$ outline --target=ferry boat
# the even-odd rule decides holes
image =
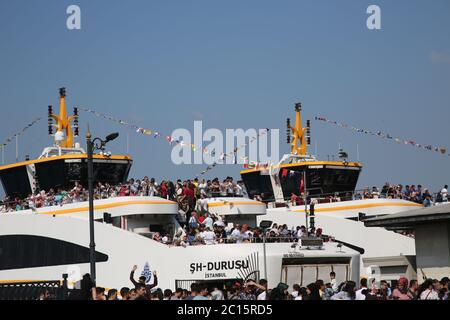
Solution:
[[[391,214],[413,209],[422,205],[416,203],[400,199],[379,198],[375,199],[360,199],[356,197],[356,187],[358,179],[363,167],[362,163],[349,161],[346,153],[341,151],[339,156],[340,161],[328,161],[321,160],[308,153],[308,147],[310,143],[310,121],[303,128],[301,114],[301,104],[297,103],[295,107],[295,123],[292,127],[288,118],[287,123],[288,141],[291,145],[291,153],[284,155],[277,165],[259,165],[251,169],[247,168],[240,173],[250,199],[259,199],[268,205],[267,214],[258,220],[265,219],[270,220],[278,224],[285,224],[291,228],[301,225],[307,225],[311,211],[310,203],[314,204],[314,218],[315,226],[322,228],[324,233],[334,237],[336,241],[352,245],[356,249],[362,254],[361,273],[367,275],[367,268],[374,259],[396,261],[390,267],[396,267],[400,257],[415,257],[415,250],[414,239],[396,232],[382,228],[366,228],[361,218]],[[398,273],[385,275],[395,280],[403,273]],[[297,201],[291,202],[293,194]]]
[[[73,185],[75,181],[87,186],[87,154],[80,144],[74,142],[74,138],[78,136],[78,108],[74,108],[73,115],[68,116],[65,99],[67,94],[65,88],[59,88],[59,101],[60,111],[59,115],[54,114],[52,106],[48,106],[49,131],[52,135],[53,127],[52,121],[56,121],[57,130],[54,136],[54,145],[44,149],[41,155],[36,159],[11,164],[0,167],[0,178],[5,192],[9,198],[24,198],[34,193],[38,190],[47,190],[59,188],[66,190]],[[94,169],[97,181],[114,185],[126,182],[132,163],[131,157],[123,155],[94,154]],[[74,130],[71,129],[74,124]]]
[[[192,282],[206,282],[210,286],[220,286],[229,281],[266,278],[270,289],[282,281],[291,286],[295,283],[305,286],[318,279],[328,279],[330,271],[335,271],[337,281],[353,280],[358,281],[360,274],[360,253],[352,248],[334,243],[326,243],[317,239],[304,239],[298,243],[236,243],[188,246],[172,246],[153,240],[152,235],[157,232],[173,235],[180,229],[178,203],[163,198],[146,196],[113,198],[94,200],[94,221],[96,252],[97,285],[110,288],[130,287],[129,275],[133,265],[139,265],[138,276],[146,265],[148,270],[157,272],[158,287],[165,289],[189,288]],[[69,284],[76,285],[85,273],[90,272],[88,201],[22,210],[0,214],[0,282],[23,282],[61,279],[62,274],[69,274]],[[40,189],[72,188],[77,181],[82,183],[86,181],[86,153],[78,144],[74,143],[71,122],[77,120],[77,111],[70,117],[66,116],[65,89],[60,89],[60,113],[57,117],[51,111],[48,118],[56,120],[57,129],[54,145],[45,149],[40,158],[0,167],[0,178],[7,196],[11,198],[28,196]],[[228,223],[247,223],[254,226],[260,221],[266,220],[267,212],[265,203],[252,199],[228,198],[207,199],[209,211],[225,217]],[[94,180],[113,184],[126,181],[133,160],[129,156],[103,154],[94,154]],[[152,283],[156,280],[150,275],[147,282]]]

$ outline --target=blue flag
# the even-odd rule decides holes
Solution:
[[[152,279],[152,272],[150,270],[149,264],[147,261],[144,266],[144,268],[141,274],[141,276],[144,276],[146,278],[145,283],[148,284]]]

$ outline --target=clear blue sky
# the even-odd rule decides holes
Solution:
[[[167,134],[176,128],[192,128],[194,120],[203,120],[204,128],[280,128],[281,154],[288,151],[285,141],[285,118],[293,115],[294,102],[302,101],[304,109],[303,116],[310,119],[319,114],[360,127],[384,131],[396,136],[414,139],[421,143],[450,146],[449,136],[450,100],[450,2],[445,0],[423,1],[261,1],[205,1],[12,1],[0,0],[0,141],[38,116],[46,117],[47,104],[58,105],[57,88],[67,86],[68,106],[79,105],[89,107]],[[313,141],[318,140],[320,158],[335,153],[340,142],[354,160],[358,143],[364,168],[359,185],[380,185],[387,181],[406,184],[421,183],[435,190],[450,180],[449,168],[450,157],[361,135],[323,123],[313,122]],[[131,175],[138,177],[145,175],[171,179],[192,177],[205,166],[191,165],[174,166],[170,160],[170,148],[165,142],[130,132],[130,152],[135,160]],[[126,149],[126,129],[88,114],[81,114],[82,135],[88,122],[96,136],[119,130],[121,137],[111,145],[112,151],[122,154]],[[29,154],[35,158],[49,142],[45,120],[20,138],[20,159]],[[382,31],[371,31],[366,28],[366,9],[370,3],[381,6]],[[81,7],[82,30],[69,31],[66,27],[66,7],[74,3]],[[241,166],[217,167],[208,177],[231,175],[237,178]],[[6,150],[7,162],[14,162],[15,147],[12,143]]]

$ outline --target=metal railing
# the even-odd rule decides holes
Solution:
[[[369,197],[364,196],[364,192],[367,192],[367,189],[357,189],[359,190],[344,191],[340,191],[328,193],[324,193],[310,194],[307,195],[307,204],[310,204],[311,200],[315,200],[319,204],[323,203],[340,202],[358,200],[371,199],[375,198],[382,199],[402,199],[412,201],[403,197],[393,197],[387,193],[381,193],[381,191],[374,192],[369,189],[368,192]],[[292,205],[291,196],[284,196],[284,202],[279,202],[279,204]],[[266,203],[276,203],[276,198],[265,198],[261,200]],[[432,205],[437,203],[436,199],[439,192],[431,194],[431,198]],[[300,204],[297,203],[297,205],[304,205],[303,196],[297,194]],[[256,194],[253,198],[255,199]]]
[[[182,240],[186,243],[191,243],[188,245],[203,245],[201,246],[210,245],[230,244],[243,243],[263,243],[263,236],[259,237],[249,237],[242,240],[238,242],[236,238],[231,237],[223,238],[214,238],[214,244],[206,244],[196,239],[191,241],[187,240]],[[282,235],[273,237],[267,236],[265,239],[266,243],[298,243],[299,239],[303,239],[291,234],[286,236]],[[327,235],[321,235],[320,238],[325,242],[337,242],[334,237]],[[164,244],[171,246],[182,246],[180,245],[176,245],[177,241],[172,241]],[[314,236],[312,233],[310,236]]]
[[[370,189],[368,190],[369,198],[365,197],[364,193],[368,189],[357,189],[359,190],[340,191],[328,193],[307,194],[307,204],[313,199],[319,203],[339,202],[373,198],[375,196],[376,198],[383,199],[391,198],[389,193],[381,193],[381,191],[374,192]],[[5,206],[10,208],[13,213],[15,210],[14,206],[19,203],[22,205],[22,210],[29,209],[33,210],[37,208],[34,207],[30,208],[27,199],[20,199],[19,201],[13,200],[0,200],[0,207]],[[225,195],[211,195],[207,198],[222,197],[242,197],[242,195],[230,194]],[[279,202],[279,204],[292,205],[291,196],[284,196],[284,202]],[[432,194],[431,205],[439,203],[437,200],[439,192],[437,192]],[[261,202],[268,203],[277,203],[275,198],[264,197]],[[186,204],[186,203],[177,198],[169,200],[177,201],[179,206],[181,207]],[[62,204],[52,204],[54,205],[43,206],[39,208],[59,206]],[[114,198],[115,197],[101,197],[95,200]],[[66,204],[82,202],[83,201],[71,201]],[[402,197],[391,197],[394,199],[405,199]],[[300,201],[299,205],[305,205]],[[255,199],[256,194],[251,199]],[[298,195],[300,199],[303,196]],[[450,199],[446,200],[450,202]]]
[[[45,294],[45,299],[54,300],[66,300],[68,296],[69,291],[67,287],[67,275],[63,274],[63,280],[38,281],[10,282],[0,282],[0,300],[39,300],[40,296]]]

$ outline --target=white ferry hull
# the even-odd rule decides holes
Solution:
[[[363,222],[351,218],[357,218],[359,213],[363,213],[367,216],[372,216],[397,213],[421,206],[414,203],[402,200],[392,199],[369,199],[365,200],[360,200],[319,204],[315,205],[315,228],[322,228],[324,234],[334,237],[337,240],[364,249],[361,259],[370,258],[392,257],[406,255],[415,255],[415,244],[414,239],[382,228],[369,228],[365,227]],[[295,206],[290,208],[277,208],[267,209],[266,215],[257,217],[258,222],[265,220],[269,220],[279,224],[285,224],[290,228],[306,224],[304,206]],[[364,275],[367,273],[361,260],[361,274]]]
[[[141,274],[143,266],[148,262],[150,270],[156,270],[158,275],[158,286],[164,289],[169,288],[173,290],[182,283],[190,283],[194,281],[237,279],[242,279],[250,274],[258,272],[261,279],[267,275],[270,287],[275,287],[283,278],[283,262],[286,257],[310,257],[319,258],[324,256],[334,258],[349,257],[348,279],[358,281],[360,257],[357,252],[348,248],[337,249],[336,245],[326,245],[324,250],[307,250],[300,252],[298,248],[292,248],[292,243],[266,243],[267,271],[264,266],[264,252],[263,243],[226,244],[179,247],[165,245],[133,232],[100,222],[95,222],[95,233],[96,251],[107,256],[107,260],[96,264],[97,272],[97,285],[112,288],[133,287],[129,279],[129,274],[133,265],[139,266],[135,276],[136,280]],[[0,215],[0,237],[16,235],[43,237],[60,240],[89,249],[89,221],[86,213],[57,214],[39,214],[28,212],[14,212]],[[82,263],[7,269],[0,270],[0,282],[11,281],[33,281],[61,279],[64,273],[69,273],[69,280],[74,282],[90,271],[89,261]],[[142,204],[128,205],[127,211],[146,212]],[[83,210],[85,204],[80,202],[79,207]],[[55,206],[52,210],[63,210]]]

